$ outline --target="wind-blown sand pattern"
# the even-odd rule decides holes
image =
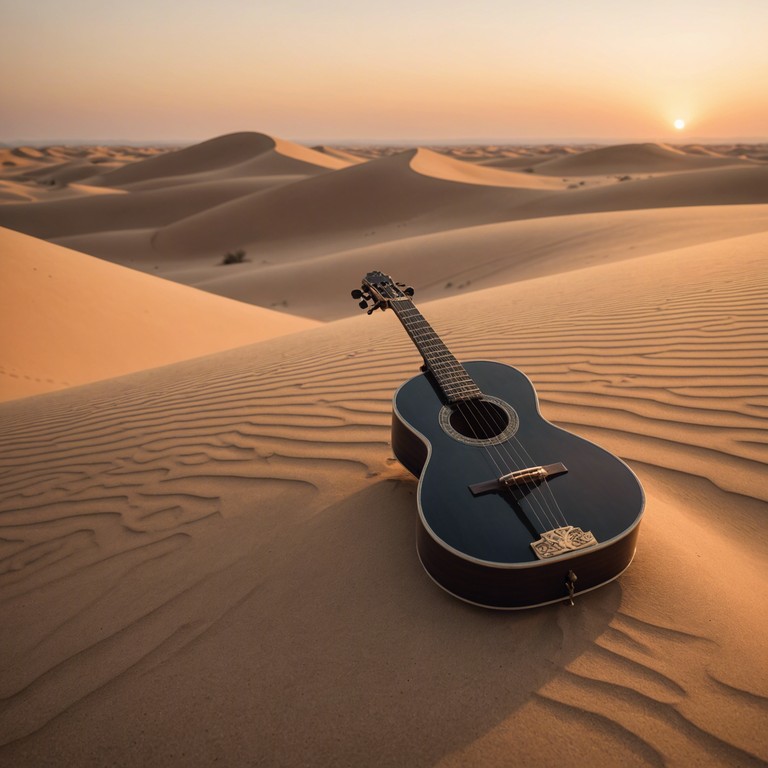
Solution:
[[[768,688],[764,658],[768,400],[768,212],[759,183],[742,182],[741,172],[766,170],[754,159],[627,182],[603,178],[579,191],[556,177],[509,171],[509,186],[489,182],[503,170],[471,166],[463,181],[436,177],[461,160],[418,151],[306,174],[304,179],[243,196],[151,231],[143,221],[121,244],[180,239],[150,254],[180,281],[203,284],[218,272],[261,307],[244,307],[214,296],[218,309],[201,309],[201,328],[214,312],[280,309],[287,334],[169,364],[0,405],[0,761],[9,765],[195,764],[448,766],[523,765],[750,766],[768,763]],[[565,605],[506,615],[468,606],[440,591],[421,571],[414,549],[415,481],[393,458],[388,443],[392,391],[419,368],[419,356],[391,313],[358,317],[347,292],[373,267],[416,285],[420,308],[460,359],[496,359],[523,369],[536,385],[544,416],[622,456],[640,476],[648,498],[635,561],[618,581]],[[184,244],[201,216],[247,227],[249,205],[255,221],[271,224],[275,264],[214,264],[228,232],[185,257]],[[4,234],[30,258],[57,260],[96,281],[97,269],[109,270],[111,287],[134,276],[137,291],[195,308],[198,292],[122,269],[19,234]],[[621,191],[635,184],[670,182],[696,202],[655,209]],[[560,194],[594,195],[610,189],[626,207],[562,213]],[[279,218],[280,205],[308,206],[316,187],[318,208],[333,219],[325,228],[320,214],[298,234]],[[696,185],[722,173],[721,202],[704,202]],[[22,210],[27,203],[8,203],[0,212],[6,226]],[[43,304],[55,297],[55,282],[36,287]],[[523,198],[537,210],[533,219],[518,216]],[[330,321],[320,325],[285,313],[291,312]],[[419,208],[407,227],[397,217]],[[161,329],[136,326],[142,338]]]

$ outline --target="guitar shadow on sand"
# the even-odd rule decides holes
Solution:
[[[423,571],[415,550],[416,482],[408,480],[383,480],[315,515],[302,525],[283,573],[274,573],[272,586],[260,591],[242,606],[235,621],[248,622],[248,614],[270,616],[274,622],[230,648],[228,642],[244,636],[242,630],[223,628],[214,641],[224,646],[220,650],[258,676],[258,701],[268,701],[267,708],[243,701],[254,742],[270,749],[274,764],[299,764],[310,755],[312,764],[428,766],[468,746],[536,697],[536,692],[574,658],[585,652],[605,629],[621,603],[621,588],[617,582],[577,599],[576,605],[554,605],[527,611],[497,612],[462,603],[437,587]],[[280,599],[284,603],[279,615],[273,608]]]

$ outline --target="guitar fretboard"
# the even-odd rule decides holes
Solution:
[[[433,374],[446,398],[451,404],[481,397],[482,393],[463,367],[448,349],[428,322],[409,299],[392,300],[390,305],[421,354],[429,371]]]

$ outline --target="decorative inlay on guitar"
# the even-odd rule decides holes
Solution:
[[[552,425],[541,416],[535,391],[528,378],[515,368],[491,361],[458,362],[412,302],[413,290],[374,270],[363,279],[361,289],[351,292],[365,310],[392,308],[424,359],[423,372],[403,384],[393,397],[392,448],[399,461],[419,479],[417,547],[422,565],[435,582],[457,598],[496,609],[521,609],[569,599],[617,578],[629,565],[633,557],[645,499],[639,481],[626,464],[597,445]]]

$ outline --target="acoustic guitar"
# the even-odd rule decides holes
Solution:
[[[392,448],[399,462],[418,478],[417,552],[425,571],[440,587],[466,602],[497,609],[523,609],[572,599],[617,578],[632,562],[645,498],[637,477],[623,461],[595,444],[559,428],[542,417],[533,385],[522,372],[505,364],[487,361],[458,362],[412,302],[413,289],[378,271],[372,271],[352,295],[368,313],[391,308],[423,357],[422,373],[400,385],[393,397]]]

